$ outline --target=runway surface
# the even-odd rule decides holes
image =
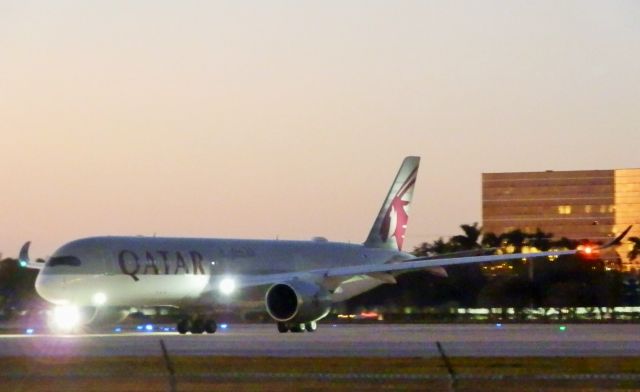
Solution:
[[[164,333],[128,332],[86,335],[0,335],[0,356],[55,356],[59,357],[78,356],[161,356],[160,339],[163,339],[170,355],[221,356],[274,356],[278,357],[341,356],[370,357],[432,357],[440,355],[435,344],[439,340],[448,356],[496,357],[549,356],[585,357],[592,356],[640,356],[640,325],[567,325],[564,329],[559,325],[460,325],[450,324],[428,325],[341,325],[321,324],[315,333],[283,334],[277,333],[274,325],[233,325],[213,335],[180,335],[174,332]]]

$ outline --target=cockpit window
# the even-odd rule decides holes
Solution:
[[[77,257],[71,256],[59,256],[57,257],[52,257],[47,261],[46,265],[50,267],[61,266],[59,265],[74,266],[79,266],[81,265],[81,261]]]

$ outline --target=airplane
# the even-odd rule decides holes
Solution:
[[[122,321],[132,310],[147,307],[178,307],[181,315],[175,329],[181,334],[216,333],[215,313],[221,309],[232,309],[264,307],[280,333],[315,331],[319,320],[329,313],[334,303],[346,300],[383,284],[394,284],[399,274],[417,270],[426,270],[436,275],[446,276],[445,266],[531,258],[532,254],[477,255],[456,254],[439,257],[417,257],[402,251],[420,158],[410,156],[405,158],[363,244],[330,242],[320,237],[307,241],[106,236],[80,239],[67,243],[54,252],[45,263],[29,260],[29,241],[21,249],[19,259],[22,265],[40,270],[35,283],[36,293],[56,306],[53,312],[55,323],[60,329],[72,329],[79,323],[87,325]],[[575,255],[579,250],[536,252],[535,257]],[[601,248],[618,244],[630,228]]]

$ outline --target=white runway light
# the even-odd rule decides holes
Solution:
[[[219,290],[222,294],[226,295],[230,295],[231,294],[235,291],[236,287],[236,282],[231,278],[225,278],[220,281],[219,286]]]

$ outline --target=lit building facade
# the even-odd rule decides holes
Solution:
[[[537,228],[553,234],[555,238],[565,237],[576,240],[588,239],[593,241],[604,242],[610,239],[630,225],[635,225],[628,236],[640,236],[640,169],[618,169],[610,170],[523,172],[509,173],[482,173],[482,208],[484,232],[492,232],[498,234],[518,229],[528,232],[535,232]],[[626,256],[631,245],[625,245],[618,249],[624,270],[633,270],[640,271],[640,257],[631,262]]]

